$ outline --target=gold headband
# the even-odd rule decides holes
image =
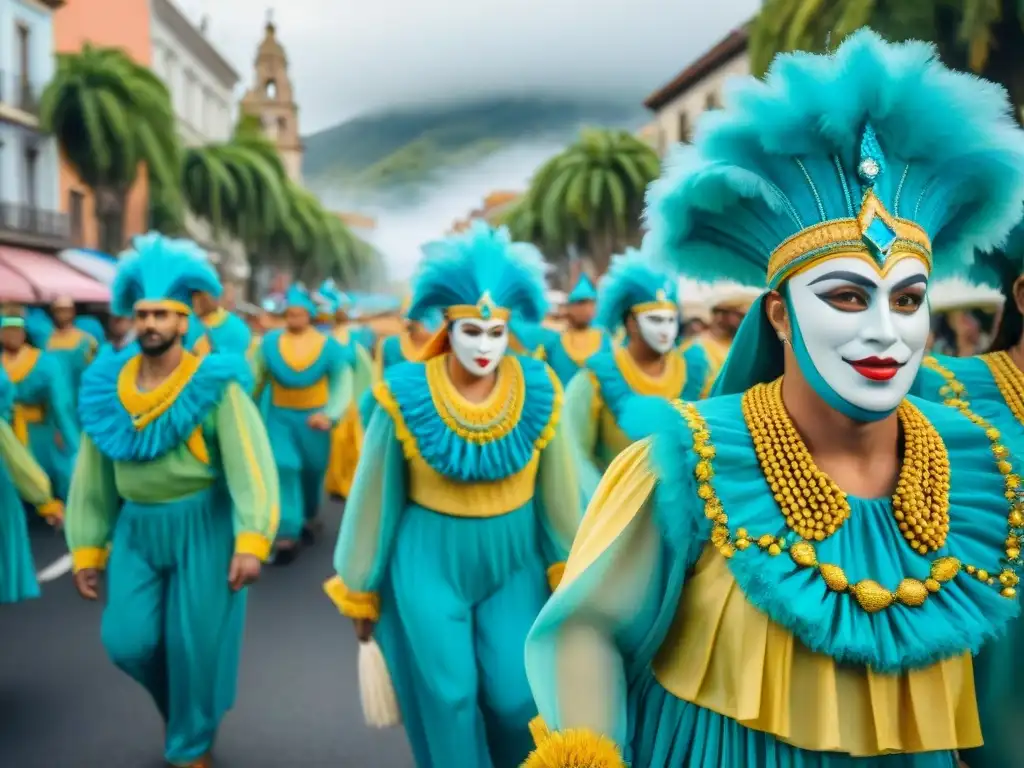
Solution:
[[[476,305],[453,305],[447,308],[446,313],[447,319],[452,321],[461,319],[498,320],[507,322],[510,318],[511,312],[506,308],[497,306],[493,301],[489,291],[485,291],[481,296]]]
[[[160,299],[158,300],[141,300],[136,302],[134,306],[137,309],[165,310],[186,315],[191,315],[192,311],[191,307],[184,303],[176,300],[166,299]]]
[[[863,254],[877,267],[883,267],[895,257],[914,255],[921,257],[930,269],[932,264],[930,239],[925,231],[914,222],[892,216],[873,192],[869,191],[865,196],[859,215],[855,218],[831,220],[805,228],[780,244],[772,253],[768,263],[767,278],[769,287],[775,288],[796,271],[824,258],[838,254]],[[881,264],[875,252],[881,255]]]
[[[655,300],[641,303],[632,306],[631,311],[638,314],[641,313],[660,310],[679,311],[677,303],[668,299],[667,292],[663,289],[659,289],[656,293]]]

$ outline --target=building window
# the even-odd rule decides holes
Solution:
[[[75,245],[81,247],[84,243],[84,206],[85,194],[77,190],[71,190],[68,194],[68,208],[72,240]]]
[[[37,147],[33,146],[29,146],[24,149],[25,173],[25,191],[24,202],[30,209],[36,209],[38,201],[37,194],[38,186],[37,179],[39,155],[39,151]]]
[[[722,108],[722,100],[717,92],[713,91],[707,95],[705,102],[705,108],[708,110],[713,110]]]
[[[19,69],[15,76],[16,80],[15,84],[17,104],[19,108],[26,109],[30,108],[31,104],[30,71],[30,27],[19,21],[16,25],[17,42],[16,40],[17,59]]]
[[[287,120],[285,116],[281,116],[277,118],[277,126],[279,134],[283,135],[287,129]]]
[[[686,143],[690,143],[692,139],[692,127],[689,119],[687,113],[683,113],[679,115],[678,127],[679,135],[679,142]]]
[[[277,99],[277,88],[276,83],[274,79],[269,79],[265,85],[265,93],[268,99]]]

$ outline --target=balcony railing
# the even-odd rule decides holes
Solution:
[[[67,214],[43,209],[19,203],[0,202],[0,241],[10,244],[41,248],[62,248],[71,245],[71,231],[70,218]]]
[[[39,116],[39,100],[42,88],[31,82],[27,76],[22,74],[0,71],[0,103],[8,105],[33,116]]]

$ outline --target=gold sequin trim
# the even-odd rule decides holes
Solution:
[[[694,450],[698,458],[694,472],[697,483],[697,494],[704,504],[704,514],[712,523],[711,542],[723,557],[732,558],[737,550],[742,551],[755,547],[761,552],[771,557],[781,556],[786,551],[797,566],[816,570],[828,588],[833,592],[850,595],[862,609],[869,613],[879,612],[897,604],[909,607],[922,606],[931,594],[939,592],[943,585],[953,580],[963,571],[987,584],[999,584],[1004,597],[1011,598],[1016,595],[1017,576],[1012,570],[1004,570],[997,581],[986,570],[963,564],[955,558],[943,557],[932,560],[928,579],[903,578],[893,591],[870,578],[852,584],[844,569],[838,564],[820,562],[814,543],[805,539],[791,541],[791,535],[779,536],[772,534],[752,535],[742,527],[733,532],[729,526],[729,519],[711,483],[715,473],[713,463],[716,454],[710,429],[696,405],[676,399],[672,404],[691,430]],[[904,430],[919,429],[921,425],[908,427],[905,423]],[[1020,510],[1020,522],[1024,525],[1024,510]]]
[[[850,506],[844,491],[814,464],[814,460],[789,416],[782,401],[781,379],[753,387],[744,394],[742,402],[743,416],[752,438],[759,463],[789,528],[806,540],[821,541],[835,533],[850,517]],[[893,500],[893,513],[902,534],[916,552],[924,554],[943,548],[949,529],[949,507],[948,498],[950,471],[948,456],[941,438],[916,407],[905,401],[896,408],[904,436],[904,455]]]

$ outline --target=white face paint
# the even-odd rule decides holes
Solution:
[[[822,262],[792,278],[788,283],[790,302],[811,363],[824,381],[841,399],[858,408],[879,414],[892,411],[910,390],[924,356],[930,329],[930,316],[926,298],[928,268],[918,258],[902,258],[884,278],[871,265],[856,257],[840,257]]]
[[[680,324],[678,312],[670,309],[657,309],[638,313],[636,317],[640,335],[650,348],[659,354],[664,355],[674,347],[678,337]]]
[[[460,364],[473,375],[481,377],[493,372],[508,348],[509,336],[506,320],[459,319],[454,321],[449,332],[449,340],[453,351]]]

